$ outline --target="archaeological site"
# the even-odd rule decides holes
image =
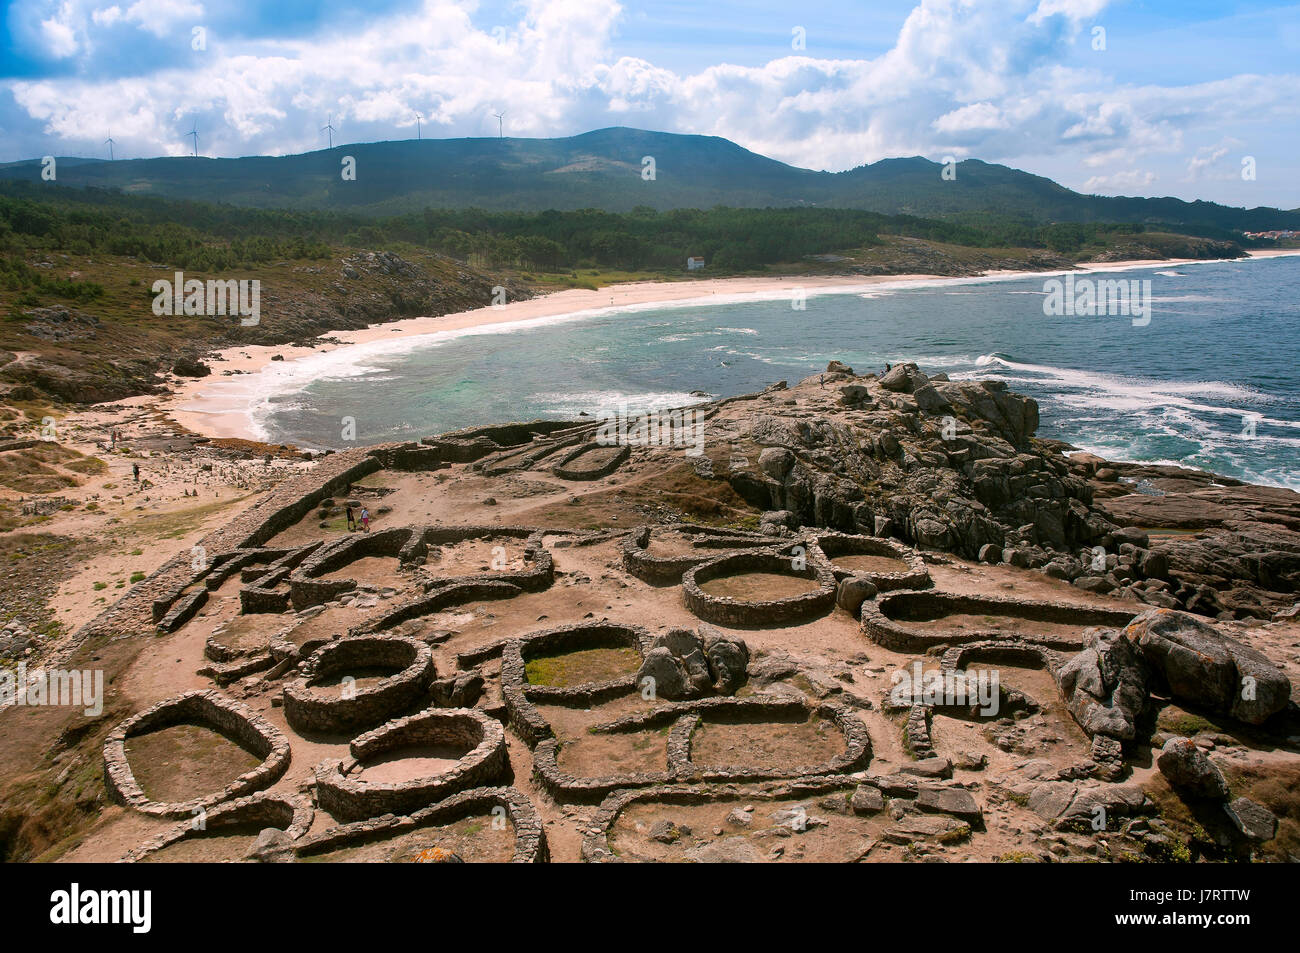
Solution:
[[[1038,407],[995,381],[951,382],[902,363],[881,377],[832,362],[825,375],[703,405],[704,451],[657,436],[648,416],[615,446],[601,439],[596,421],[510,423],[329,454],[169,559],[74,634],[51,665],[107,670],[102,713],[92,719],[33,707],[6,713],[20,743],[82,792],[80,818],[7,814],[10,829],[44,824],[43,859],[99,862],[704,863],[1300,861],[1300,715],[1291,689],[1300,665],[1300,497],[1194,471],[1112,463],[1036,437]],[[370,526],[350,531],[345,514],[365,507]]]

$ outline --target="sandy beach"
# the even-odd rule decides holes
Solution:
[[[909,285],[966,283],[1053,275],[1065,272],[991,271],[971,278],[919,274],[876,276],[801,276],[634,282],[611,285],[598,290],[573,289],[541,295],[534,298],[434,317],[420,317],[371,326],[362,330],[332,332],[314,346],[245,346],[220,350],[209,358],[214,374],[201,379],[169,377],[172,394],[161,401],[158,407],[184,429],[209,437],[260,439],[251,414],[256,395],[275,389],[275,382],[264,379],[268,369],[282,360],[281,377],[291,363],[345,348],[430,335],[430,342],[471,329],[504,324],[516,325],[521,330],[558,319],[633,311],[670,305],[734,303],[788,297],[798,288],[806,295],[859,293]],[[1200,259],[1157,259],[1085,264],[1071,272],[1077,274],[1118,271],[1147,267],[1169,268],[1209,263]],[[1300,250],[1253,251],[1252,259],[1300,255]]]

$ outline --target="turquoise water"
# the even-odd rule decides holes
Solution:
[[[255,416],[265,438],[307,446],[342,447],[340,420],[355,417],[357,444],[411,438],[476,424],[611,411],[624,399],[633,410],[690,403],[692,390],[725,397],[818,373],[831,358],[847,361],[859,372],[883,370],[885,363],[913,359],[927,372],[946,372],[954,379],[997,377],[1041,402],[1041,436],[1061,439],[1111,458],[1202,467],[1248,480],[1300,489],[1300,257],[1134,269],[1100,276],[1151,280],[1151,323],[1135,327],[1130,317],[1046,317],[1043,308],[1045,276],[874,289],[863,294],[810,295],[802,312],[786,299],[603,312],[517,330],[486,329],[429,343],[411,339],[334,351],[274,385],[278,390],[259,403]]]

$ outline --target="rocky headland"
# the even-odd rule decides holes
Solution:
[[[13,859],[701,860],[1285,860],[1300,857],[1300,714],[1291,695],[1300,667],[1300,496],[1193,471],[1112,463],[1036,437],[1038,406],[996,381],[948,381],[903,363],[878,376],[835,362],[810,379],[628,422],[615,441],[603,420],[527,421],[319,455],[188,435],[147,404],[124,402],[117,446],[96,445],[105,422],[71,418],[55,442],[20,433],[0,453],[24,507],[57,492],[60,505],[35,509],[7,578],[70,612],[63,627],[5,626],[4,664],[104,670],[103,712],[17,706],[4,710],[4,853]],[[68,596],[68,553],[42,558],[44,536],[86,544],[76,586],[132,568],[128,544],[144,569],[112,597]],[[229,835],[195,838],[184,819],[198,809]],[[369,533],[347,526],[346,507],[369,511]],[[145,485],[127,481],[134,463],[145,464]]]
[[[928,377],[913,364],[898,364],[888,374],[859,376],[837,361],[815,383],[835,396],[817,400],[821,414],[808,415],[796,396],[781,397],[782,384],[769,389],[761,410],[731,432],[738,445],[757,449],[756,465],[721,471],[742,498],[768,512],[761,519],[778,533],[786,526],[810,525],[898,538],[925,549],[951,552],[968,559],[1037,569],[1091,592],[1130,595],[1148,604],[1226,618],[1269,618],[1292,605],[1300,585],[1300,495],[1284,489],[1260,487],[1201,471],[1108,462],[1063,443],[1035,438],[1039,409],[1033,399],[1012,393],[998,380],[956,382]]]

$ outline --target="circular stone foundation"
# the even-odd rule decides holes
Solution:
[[[684,573],[694,567],[718,558],[718,549],[732,550],[774,547],[774,540],[742,531],[722,531],[709,527],[702,527],[691,524],[669,524],[660,526],[642,526],[634,530],[623,543],[621,553],[624,568],[634,576],[653,585],[675,585],[680,583]],[[679,552],[653,552],[659,534],[674,535],[690,540],[689,547],[683,546]]]
[[[290,757],[289,743],[280,731],[250,708],[213,690],[186,693],[160,703],[122,722],[107,737],[103,751],[106,790],[110,799],[152,816],[166,818],[190,818],[215,805],[264,788],[278,780],[288,768]],[[126,750],[127,740],[160,730],[181,725],[196,725],[213,730],[262,760],[255,768],[242,774],[219,791],[178,802],[153,801],[141,787],[130,765]]]
[[[514,863],[540,863],[549,860],[546,838],[542,822],[528,798],[511,787],[473,789],[454,794],[437,804],[422,809],[407,817],[383,818],[347,823],[304,838],[295,846],[299,858],[331,859],[344,852],[379,848],[376,853],[383,853],[382,846],[385,842],[393,842],[426,828],[450,824],[479,813],[489,813],[493,830],[506,821],[513,834],[513,845],[507,860]],[[416,854],[411,860],[432,854],[438,849],[436,845]]]
[[[131,863],[154,860],[170,862],[183,859],[166,856],[166,850],[183,843],[195,843],[196,853],[202,854],[198,842],[215,838],[238,837],[240,833],[247,833],[247,846],[251,846],[260,831],[269,828],[284,831],[290,840],[295,840],[305,835],[313,820],[314,812],[307,798],[265,794],[259,794],[226,803],[179,825],[132,850],[122,858],[120,862]],[[214,857],[197,856],[186,860],[214,860]]]
[[[284,688],[284,717],[297,732],[335,733],[372,727],[403,713],[426,698],[429,684],[437,676],[429,647],[416,639],[396,636],[356,636],[329,643],[312,654],[300,669],[300,677]],[[330,677],[378,667],[401,669],[373,684],[349,689],[345,682],[326,694],[315,685]]]
[[[651,731],[667,731],[664,770],[597,776],[573,776],[559,766],[559,743],[550,735],[537,743],[533,756],[534,774],[542,788],[560,802],[595,803],[615,790],[679,782],[722,784],[819,776],[866,769],[871,757],[871,742],[865,723],[848,706],[829,700],[820,703],[758,696],[742,698],[709,698],[661,705],[649,711],[634,713],[587,729],[594,736],[612,736]],[[764,765],[697,764],[692,759],[692,736],[702,721],[746,723],[761,733],[764,727],[806,722],[815,717],[831,722],[843,740],[834,744],[835,753],[812,765],[799,765],[798,758],[807,755],[807,746],[797,746],[798,754],[788,754],[775,763]]]
[[[322,808],[343,822],[390,814],[405,815],[432,804],[452,793],[500,781],[508,768],[505,733],[500,723],[473,709],[434,709],[398,719],[355,739],[350,747],[354,762],[349,766],[338,760],[326,761],[316,768],[317,801]],[[397,755],[408,751],[415,777],[405,778],[367,777],[367,770],[385,755]],[[454,757],[454,763],[440,770],[437,762]],[[401,767],[401,760],[388,762],[385,766]]]
[[[535,707],[536,700],[549,704],[587,707],[633,692],[636,687],[636,669],[614,678],[557,685],[533,684],[529,682],[528,664],[544,657],[602,649],[627,649],[634,653],[638,670],[651,637],[648,631],[639,627],[607,622],[585,622],[556,627],[527,634],[504,644],[501,659],[501,689],[511,725],[530,746],[552,735],[551,728]]]
[[[945,651],[941,659],[941,668],[950,671],[960,671],[972,662],[1006,664],[1021,668],[1046,670],[1054,676],[1062,664],[1061,657],[1052,650],[1033,643],[1002,641],[981,641],[954,646]]]
[[[582,846],[582,860],[588,863],[617,862],[763,862],[782,856],[771,852],[772,842],[780,843],[784,838],[767,838],[761,827],[720,827],[711,839],[707,832],[730,804],[761,821],[766,812],[759,805],[785,802],[791,809],[777,826],[786,827],[784,834],[808,829],[799,826],[799,818],[820,812],[816,805],[829,796],[839,796],[847,803],[860,780],[840,773],[755,786],[669,784],[634,790],[616,790],[607,797],[588,826]],[[854,844],[859,853],[863,842],[870,843],[866,820],[852,812],[828,812],[821,824],[822,851]],[[620,839],[619,818],[642,807],[657,808],[635,828],[638,836],[649,839],[657,821],[667,821],[665,838],[657,839],[644,850],[628,849],[616,851],[611,841]],[[691,817],[694,835],[687,838],[687,828],[676,824],[691,808],[710,806],[698,819]],[[723,841],[739,841],[757,832],[762,848],[739,850]],[[855,859],[851,852],[848,857],[823,857],[815,853],[811,859],[817,861]],[[692,840],[715,841],[711,846],[692,844]]]
[[[916,551],[886,539],[871,536],[836,533],[818,533],[813,540],[826,558],[837,580],[855,576],[863,576],[871,580],[879,592],[903,589],[925,589],[931,585],[931,578],[922,558]]]
[[[425,528],[409,550],[410,554],[426,577],[424,588],[426,592],[464,583],[507,582],[529,592],[543,591],[552,584],[554,576],[553,557],[543,544],[544,532],[527,527],[492,525],[474,525],[454,526],[436,525]],[[440,571],[439,561],[430,551],[487,543],[482,554],[487,565],[480,564],[476,569],[463,565],[464,573]],[[499,549],[505,549],[506,562],[493,570],[492,564],[500,554]]]
[[[828,611],[835,605],[836,579],[826,562],[803,554],[804,567],[797,570],[795,556],[773,551],[749,551],[726,555],[690,569],[684,574],[682,582],[686,606],[698,617],[708,622],[736,627],[753,627],[794,623]],[[759,573],[809,581],[815,586],[809,591],[766,600],[716,594],[703,589],[709,582]]]
[[[1083,631],[1091,625],[1123,629],[1132,619],[1135,612],[1058,602],[1025,601],[983,596],[969,596],[938,592],[899,591],[887,594],[876,601],[863,603],[861,621],[863,632],[873,641],[897,651],[921,652],[933,645],[978,642],[1022,641],[1062,650],[1078,650],[1083,646]]]
[[[350,534],[322,545],[303,561],[288,577],[291,605],[298,611],[334,600],[342,594],[358,589],[358,580],[335,575],[361,560],[373,557],[385,557],[404,562],[404,555],[419,535],[419,529],[412,527],[396,527],[379,531]]]

